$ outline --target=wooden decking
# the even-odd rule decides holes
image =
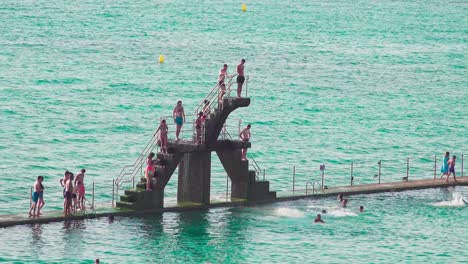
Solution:
[[[176,212],[194,210],[200,210],[218,207],[225,207],[248,206],[260,203],[252,203],[245,200],[215,199],[209,205],[190,203],[178,204],[169,202],[167,207],[158,210],[146,211],[133,211],[113,208],[109,205],[92,212],[88,212],[87,214],[81,213],[68,217],[64,217],[62,211],[46,212],[41,217],[28,217],[27,214],[7,215],[0,215],[0,228],[18,225],[34,224],[75,220],[104,217],[119,216],[129,216],[151,214],[165,212]],[[400,182],[376,184],[371,184],[350,186],[332,187],[328,189],[315,191],[311,189],[307,190],[298,190],[294,192],[278,192],[278,198],[264,203],[269,203],[308,198],[320,198],[330,196],[335,196],[341,193],[345,195],[366,194],[384,192],[390,192],[412,190],[432,188],[440,188],[452,186],[468,186],[468,176],[463,177],[458,177],[456,182],[451,181],[447,183],[439,179],[417,180],[405,182]]]

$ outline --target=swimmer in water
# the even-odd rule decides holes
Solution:
[[[343,200],[343,196],[344,198],[343,194],[339,194],[337,198],[341,203]]]
[[[347,199],[343,199],[341,205],[342,203],[342,207],[345,208],[347,207],[347,204],[348,200]]]
[[[359,212],[364,212],[364,207],[362,206],[359,207]]]
[[[322,210],[322,214],[326,214],[328,212],[326,210]]]
[[[321,215],[319,214],[317,214],[317,216],[314,221],[314,223],[326,223],[321,219]]]

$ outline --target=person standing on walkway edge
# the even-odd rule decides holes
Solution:
[[[238,86],[237,89],[237,97],[240,98],[241,96],[242,88],[244,81],[245,83],[244,69],[245,59],[242,59],[240,63],[237,67],[237,74],[238,72],[237,81]]]
[[[75,176],[74,185],[77,186],[78,194],[78,208],[81,208],[79,209],[84,210],[85,204],[84,205],[85,191],[84,178],[86,171],[85,169],[81,169],[79,173]],[[78,183],[82,182],[81,183],[81,184]]]
[[[250,130],[251,126],[249,123],[246,128],[243,129],[239,135],[240,139],[243,141],[248,142],[250,139],[251,135]],[[242,160],[247,160],[246,156],[247,154],[247,148],[243,148],[241,152]]]
[[[442,180],[444,176],[447,176],[448,179],[448,168],[449,170],[448,166],[449,156],[450,156],[449,152],[446,152],[444,158],[443,163],[441,167],[441,172],[442,174],[441,177]]]
[[[34,192],[32,194],[32,198],[31,196],[32,202],[29,212],[29,216],[39,216],[40,214],[40,206],[38,206],[38,202],[40,197],[42,193],[43,188],[41,188],[42,184],[43,178],[42,176],[38,176],[37,179],[34,184],[33,187]],[[37,209],[37,213],[36,211]]]
[[[185,119],[185,114],[184,109],[182,105],[182,101],[179,100],[173,111],[173,117],[177,127],[176,130],[176,140],[179,140],[179,136],[182,126],[185,122],[186,118]]]

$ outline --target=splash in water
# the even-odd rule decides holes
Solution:
[[[305,215],[305,213],[299,210],[294,208],[282,207],[281,208],[277,208],[275,211],[275,213],[277,216],[295,218],[303,218]]]
[[[465,199],[464,198],[460,193],[454,192],[452,195],[452,199],[448,201],[443,201],[435,203],[432,204],[432,205],[440,207],[457,207],[466,206],[468,201]]]

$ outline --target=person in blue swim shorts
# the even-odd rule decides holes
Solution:
[[[40,213],[40,209],[38,209],[38,202],[42,195],[43,188],[42,187],[43,176],[38,176],[36,181],[33,186],[33,189],[34,191],[31,198],[32,202],[29,212],[29,216],[38,216]],[[36,211],[37,209],[37,213]]]
[[[176,126],[176,140],[179,140],[179,137],[182,126],[185,122],[185,114],[184,109],[182,105],[182,101],[179,100],[174,108],[173,112],[173,116]]]

